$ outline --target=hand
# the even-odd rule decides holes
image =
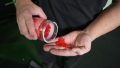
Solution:
[[[78,32],[80,31],[74,31],[70,33],[64,36],[63,36],[65,40],[66,44],[67,44],[72,48],[67,48],[56,46],[55,43],[54,44],[55,41],[56,42],[58,38],[55,40],[54,41],[54,42],[52,40],[53,43],[48,44],[47,43],[44,47],[44,50],[51,53],[55,55],[62,56],[73,56],[82,55],[90,51],[91,47],[91,44],[92,40],[90,36],[86,33],[83,31]]]
[[[41,18],[46,19],[47,18],[44,12],[43,12],[42,8],[41,8],[36,5],[30,0],[16,0],[16,8],[17,18],[17,22],[21,35],[23,35],[30,40],[36,40],[37,38],[37,34],[35,32],[35,27],[33,21],[32,15],[39,15]]]

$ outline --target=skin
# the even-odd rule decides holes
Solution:
[[[46,52],[50,52],[55,55],[62,56],[74,56],[81,55],[85,53],[90,51],[91,47],[91,43],[92,39],[88,36],[90,35],[88,35],[82,31],[74,31],[64,36],[62,36],[65,40],[66,44],[67,44],[71,47],[73,48],[68,48],[60,47],[56,46],[54,42],[55,42],[59,39],[58,38],[52,41],[53,43],[46,44],[44,47],[44,49]],[[74,50],[78,50],[78,52],[76,51]],[[79,51],[80,49],[80,53]]]
[[[17,15],[16,13],[17,17],[17,22],[20,32],[20,34],[25,36],[27,39],[32,40],[36,40],[37,38],[37,36],[34,29],[35,29],[34,23],[33,22],[32,15],[39,15],[41,18],[46,19],[47,19],[47,17],[43,11],[42,8],[41,8],[36,5],[30,0],[16,0],[16,9]]]
[[[94,40],[102,35],[103,35],[111,31],[120,26],[120,0],[116,0],[112,5],[112,6],[102,12],[88,27],[82,31],[74,31],[69,34],[68,34],[64,36],[62,37],[64,37],[67,44],[72,44],[73,48],[71,49],[64,49],[66,48],[60,49],[59,47],[55,47],[53,44],[55,43],[52,43],[52,46],[51,44],[47,44],[46,43],[47,47],[45,45],[44,50],[51,53],[55,55],[62,56],[72,56],[81,55],[85,54],[89,52],[91,48],[91,45]]]
[[[73,47],[69,49],[70,48],[65,49],[67,48],[55,46],[55,42],[56,42],[58,38],[57,38],[53,40],[51,40],[52,43],[47,44],[44,46],[44,50],[47,52],[51,52],[49,53],[60,56],[73,56],[82,55],[88,53],[90,51],[92,42],[97,38],[111,31],[120,26],[120,0],[114,0],[114,2],[111,7],[110,7],[102,12],[92,23],[91,21],[91,24],[82,31],[74,31],[70,33],[63,36],[61,37],[64,37],[66,43],[70,45],[71,46]],[[34,4],[29,0],[16,0],[17,16],[18,25],[20,30],[20,33],[30,40],[37,39],[34,29],[32,17],[32,15],[37,15],[41,16],[41,17],[46,19],[47,18],[45,14],[42,9]],[[26,2],[23,1],[28,1]]]

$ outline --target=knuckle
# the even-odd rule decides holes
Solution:
[[[23,35],[27,35],[27,31],[23,31],[25,30],[21,31],[22,36]]]
[[[40,7],[35,8],[40,11],[42,11],[42,8]]]
[[[82,51],[80,55],[83,55],[87,53],[87,51],[83,52]]]
[[[18,17],[17,19],[17,23],[21,23],[20,22],[22,19]]]
[[[91,49],[89,49],[85,52],[87,53],[90,52]]]
[[[80,55],[83,54],[79,51],[75,52],[78,54],[76,55]]]
[[[87,52],[90,52],[91,48],[87,48]]]
[[[21,23],[24,19],[23,20],[23,15],[21,15],[17,16],[17,20],[16,18],[17,22],[17,23]]]
[[[91,51],[89,50],[91,49],[87,50],[84,52],[80,54],[83,55]]]
[[[26,11],[22,11],[24,12],[20,15],[24,15],[22,16],[26,17],[30,15],[32,15],[32,13],[28,10],[24,10]]]

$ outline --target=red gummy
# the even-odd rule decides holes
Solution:
[[[65,42],[64,38],[62,37],[58,38],[58,41],[56,42],[56,46],[58,46],[68,48],[68,46]]]
[[[51,28],[49,24],[46,26],[45,33],[45,38],[47,38],[49,34]]]

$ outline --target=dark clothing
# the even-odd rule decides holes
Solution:
[[[41,6],[46,14],[48,18],[49,19],[55,21],[56,21],[59,26],[59,34],[61,33],[65,34],[74,30],[78,30],[83,29],[94,19],[95,19],[97,15],[101,12],[107,1],[108,0],[39,0],[39,6]]]
[[[49,19],[57,22],[59,29],[58,36],[63,35],[69,32],[76,30],[81,30],[85,28],[88,24],[95,19],[97,15],[101,12],[107,1],[108,0],[39,0],[39,1],[38,5],[43,9],[48,18]],[[61,68],[59,67],[64,68],[79,68],[79,64],[77,63],[79,63],[81,58],[80,56],[70,57],[62,57],[63,60],[64,58],[64,61],[58,60],[61,59],[61,57],[55,56],[49,53],[44,52],[42,47],[40,46],[43,45],[40,41],[40,45],[38,46],[37,47],[40,53],[40,58],[42,58],[43,62],[47,63],[45,64],[49,64],[53,65],[53,67],[51,66],[47,67],[50,68]]]
[[[7,19],[11,18],[11,16],[16,16],[15,13],[16,15],[15,11],[15,7],[14,4],[10,4],[8,5],[6,4],[12,1],[13,0],[9,1],[11,0],[0,0],[0,20]]]

